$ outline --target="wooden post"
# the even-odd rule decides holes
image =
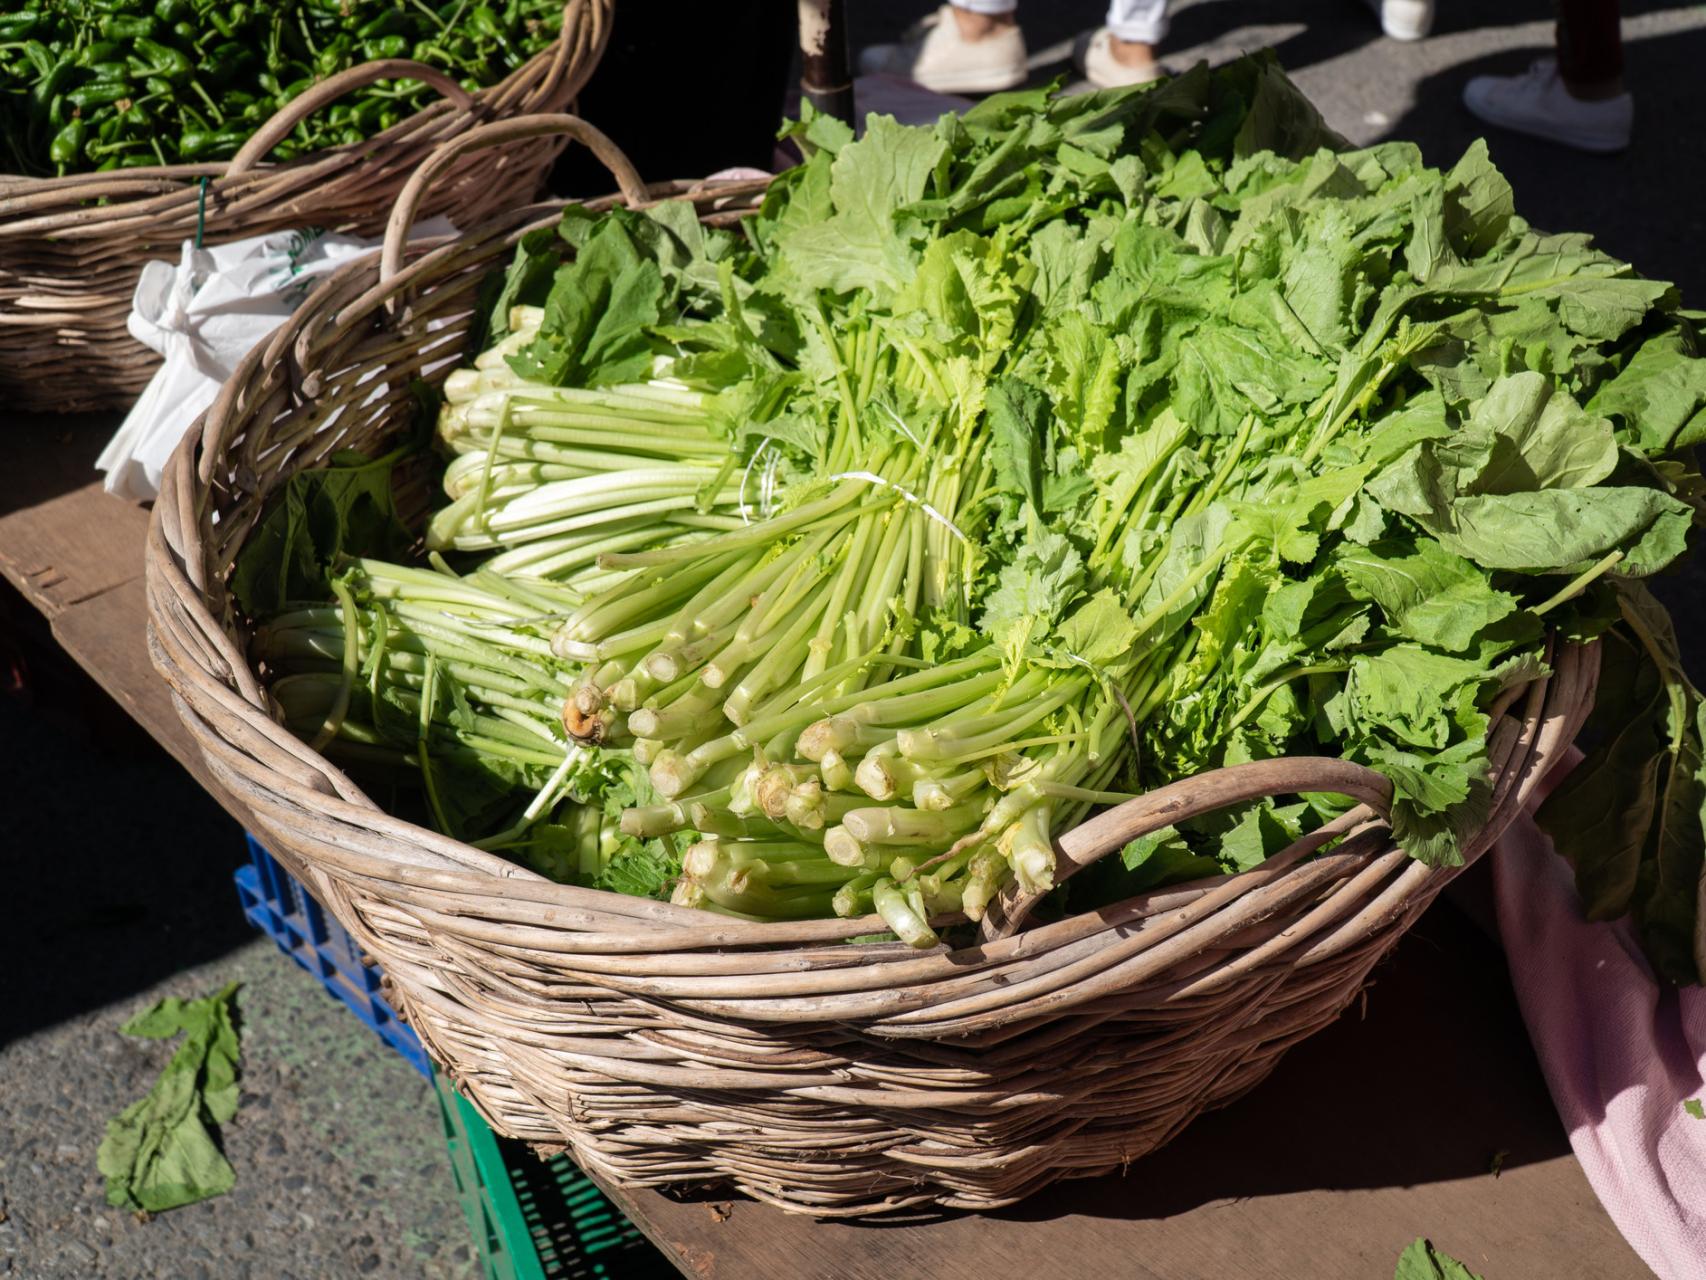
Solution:
[[[854,96],[848,55],[844,0],[799,0],[799,23],[802,69],[801,85],[803,97],[817,109],[852,125],[854,121]]]

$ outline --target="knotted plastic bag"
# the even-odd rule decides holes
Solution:
[[[378,242],[353,236],[308,230],[279,232],[201,249],[186,240],[178,264],[152,260],[141,269],[127,326],[132,336],[163,356],[165,360],[95,464],[106,473],[105,489],[136,502],[156,498],[164,465],[191,424],[211,403],[244,356],[281,324],[321,280],[354,259],[377,249]],[[456,234],[448,220],[434,217],[417,225],[412,240]]]

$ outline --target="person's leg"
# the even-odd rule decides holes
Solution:
[[[1572,96],[1584,101],[1602,101],[1623,94],[1623,60],[1619,6],[1615,0],[1559,0],[1556,36],[1559,76]]]
[[[1168,30],[1167,0],[1110,0],[1106,20],[1106,24],[1116,40],[1122,43],[1142,43],[1152,48],[1163,42]]]
[[[1628,146],[1632,132],[1633,102],[1623,85],[1618,0],[1558,0],[1557,57],[1538,60],[1525,76],[1477,76],[1464,87],[1464,103],[1473,114],[1490,123],[1592,152],[1614,152]]]
[[[985,39],[1016,23],[1017,0],[950,0],[960,35],[970,41]]]
[[[1165,36],[1167,28],[1166,0],[1110,0],[1104,26],[1095,32],[1081,51],[1081,64],[1087,78],[1097,87],[1108,88],[1135,85],[1159,79],[1165,74],[1156,57],[1156,47]]]
[[[1167,0],[1110,0],[1106,23],[1110,36],[1110,52],[1115,61],[1132,68],[1147,68],[1156,66],[1156,48],[1165,37],[1168,27]]]
[[[875,46],[860,52],[860,71],[903,76],[939,93],[987,93],[1013,88],[1024,82],[1027,74],[1026,49],[1016,18],[1017,0],[951,0],[898,44]]]

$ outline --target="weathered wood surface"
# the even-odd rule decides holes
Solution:
[[[1235,1105],[1197,1121],[1167,1148],[1132,1167],[1127,1176],[1064,1183],[1009,1210],[898,1227],[814,1223],[715,1195],[679,1201],[654,1192],[612,1194],[686,1274],[705,1280],[888,1280],[904,1275],[960,1280],[1007,1276],[1055,1280],[1387,1280],[1404,1245],[1424,1235],[1490,1280],[1634,1280],[1651,1274],[1622,1239],[1588,1187],[1556,1118],[1504,976],[1502,953],[1460,911],[1442,902],[1420,921],[1369,990],[1366,1007],[1292,1050],[1272,1077]]]
[[[1593,1197],[1552,1110],[1504,976],[1501,954],[1454,907],[1442,903],[1429,913],[1378,974],[1365,1008],[1293,1050],[1270,1080],[1227,1110],[1202,1118],[1162,1152],[1133,1166],[1128,1175],[1067,1183],[999,1214],[946,1216],[909,1223],[846,1225],[815,1222],[723,1196],[612,1190],[618,1201],[687,1275],[709,1280],[888,1280],[901,1276],[979,1280],[998,1275],[1057,1280],[1385,1280],[1401,1248],[1421,1234],[1494,1280],[1631,1280],[1649,1275]],[[115,419],[13,419],[7,437],[21,448],[0,490],[0,572],[48,617],[66,651],[205,786],[208,779],[147,656],[141,562],[146,512],[102,494],[87,468]],[[241,820],[241,808],[213,792]]]

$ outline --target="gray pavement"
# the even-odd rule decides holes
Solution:
[[[461,1280],[476,1275],[471,1239],[461,1214],[429,1084],[242,919],[230,876],[245,856],[239,830],[180,768],[114,711],[103,717],[94,691],[37,662],[34,708],[0,699],[0,770],[11,805],[0,856],[1,896],[0,1093],[0,1276],[34,1279],[309,1280],[349,1276]],[[122,1022],[163,995],[208,995],[229,981],[241,981],[243,1091],[238,1114],[222,1135],[238,1181],[229,1195],[142,1221],[107,1206],[95,1156],[108,1118],[145,1093],[170,1056],[172,1045],[120,1036]]]
[[[48,680],[33,710],[0,700],[0,772],[11,805],[0,846],[0,1080],[0,1276],[57,1277],[461,1277],[474,1271],[428,1087],[370,1033],[241,922],[229,876],[243,856],[238,831],[183,773],[84,687]],[[1438,36],[1415,46],[1384,40],[1355,0],[1304,0],[1284,6],[1240,0],[1192,0],[1178,5],[1165,55],[1178,65],[1271,44],[1337,129],[1361,143],[1387,137],[1415,139],[1435,163],[1449,163],[1481,130],[1457,102],[1462,85],[1473,73],[1517,70],[1551,42],[1545,0],[1501,0],[1443,7]],[[1626,155],[1599,159],[1496,133],[1491,146],[1530,221],[1553,230],[1589,231],[1648,275],[1678,281],[1695,307],[1706,307],[1706,137],[1698,102],[1706,61],[1706,7],[1641,3],[1626,7],[1630,83],[1637,96],[1637,142]],[[143,1092],[170,1049],[120,1037],[119,1023],[162,994],[202,995],[233,979],[242,981],[244,1100],[224,1139],[239,1179],[233,1194],[141,1224],[105,1206],[93,1159],[107,1118]],[[1061,71],[1074,33],[1096,22],[1096,7],[1024,2],[1039,78]],[[853,0],[855,41],[889,39],[924,8],[892,0]],[[1663,586],[1691,648],[1703,597],[1698,572]]]

